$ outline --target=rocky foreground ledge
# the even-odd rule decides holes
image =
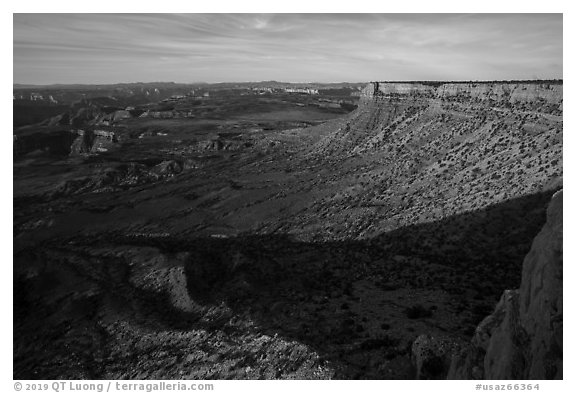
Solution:
[[[547,222],[535,239],[530,250],[523,263],[522,279],[520,289],[505,291],[493,313],[481,322],[476,331],[470,346],[454,357],[448,375],[448,379],[563,379],[563,231],[563,195],[561,189],[553,197],[547,211]]]

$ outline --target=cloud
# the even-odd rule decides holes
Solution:
[[[121,14],[14,14],[14,81],[18,83],[106,83],[154,80],[195,81],[231,81],[280,79],[288,81],[390,80],[455,79],[512,79],[529,78],[535,75],[550,78],[562,78],[562,14]]]

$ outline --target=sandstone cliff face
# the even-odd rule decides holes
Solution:
[[[402,95],[406,96],[447,99],[452,99],[457,97],[465,99],[491,100],[497,103],[507,102],[512,103],[539,101],[561,106],[563,99],[563,85],[544,82],[524,83],[473,83],[463,82],[437,83],[433,82],[427,83],[372,82],[363,89],[361,97],[368,99],[372,99],[376,96]]]
[[[562,379],[563,349],[563,285],[562,281],[563,263],[562,224],[562,191],[558,191],[553,197],[547,212],[547,222],[534,241],[531,250],[524,260],[520,290],[505,291],[496,307],[495,311],[478,326],[470,347],[454,359],[448,377],[450,379]]]
[[[563,86],[558,84],[536,83],[486,84],[462,83],[454,83],[452,84],[445,84],[439,87],[436,92],[437,96],[441,97],[445,97],[461,95],[472,98],[485,99],[491,99],[497,102],[506,101],[514,103],[515,102],[544,100],[548,103],[558,104],[562,102],[563,96]]]

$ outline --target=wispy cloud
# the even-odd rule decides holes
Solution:
[[[14,81],[21,83],[96,83],[163,80],[188,81],[241,81],[246,80],[327,81],[388,79],[502,79],[542,77],[562,78],[562,14],[554,14],[241,14],[14,14]]]

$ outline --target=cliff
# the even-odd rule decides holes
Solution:
[[[506,83],[502,82],[371,82],[364,89],[361,96],[369,100],[378,97],[406,96],[432,98],[447,100],[461,99],[484,100],[494,103],[505,103],[509,104],[531,102],[544,102],[548,104],[559,105],[559,109],[562,110],[563,92],[563,82],[549,81],[544,82],[535,81],[529,82]]]
[[[522,278],[520,289],[505,291],[492,314],[482,321],[475,332],[471,345],[454,360],[448,376],[449,379],[563,379],[563,266],[562,219],[563,205],[562,191],[558,191],[553,197],[547,211],[547,222],[535,239],[530,250],[523,263]]]

